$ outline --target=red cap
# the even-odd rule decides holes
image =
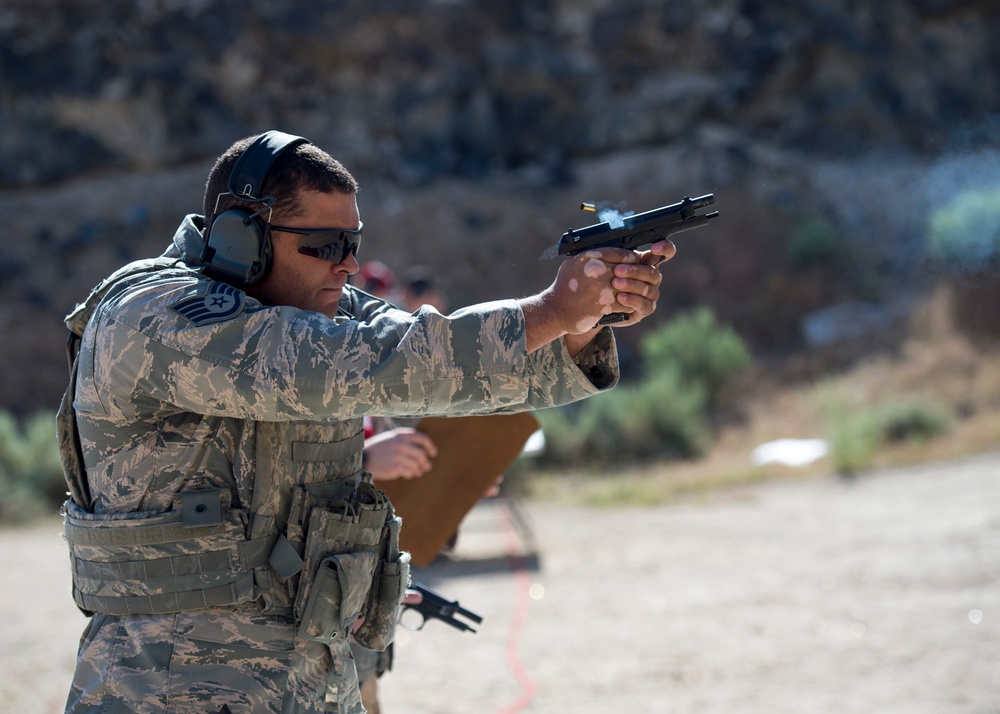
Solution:
[[[360,267],[358,275],[361,281],[360,288],[365,291],[377,295],[383,293],[393,288],[395,284],[395,276],[393,272],[390,268],[380,261],[370,261],[365,263]]]

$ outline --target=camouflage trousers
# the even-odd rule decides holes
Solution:
[[[95,614],[82,636],[66,711],[75,714],[216,714],[280,714],[363,713],[355,667],[347,641],[334,641],[330,646],[295,636],[291,619],[262,615],[252,607],[235,606],[164,615],[115,616]]]

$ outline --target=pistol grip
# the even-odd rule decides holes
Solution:
[[[604,316],[596,323],[595,327],[619,323],[628,320],[629,316],[627,313],[619,312],[615,312]]]

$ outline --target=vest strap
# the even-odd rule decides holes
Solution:
[[[182,520],[180,513],[171,515],[171,521],[139,525],[135,527],[123,527],[110,520],[107,526],[80,526],[67,519],[64,523],[64,534],[68,542],[73,545],[90,546],[132,546],[157,545],[215,535],[224,529],[220,526],[185,526]]]
[[[253,578],[251,572],[241,574],[235,581],[223,585],[202,590],[190,590],[172,593],[163,593],[145,596],[95,596],[77,591],[78,604],[87,611],[119,616],[143,614],[165,614],[234,604],[251,600],[253,596]]]
[[[247,571],[266,564],[277,539],[276,534],[250,541],[234,542],[228,547],[212,551],[154,559],[106,562],[102,561],[84,560],[78,557],[74,558],[74,573],[79,577],[102,581],[121,580],[138,580],[142,581],[168,577],[214,573],[219,571],[232,572]]]

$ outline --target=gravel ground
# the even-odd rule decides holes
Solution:
[[[599,712],[881,714],[998,714],[1000,708],[1000,459],[1000,452],[961,461],[866,474],[851,481],[825,478],[770,483],[661,507],[594,509],[531,502],[522,506],[535,538],[518,530],[505,501],[483,502],[466,520],[454,555],[416,573],[416,578],[485,617],[478,634],[463,633],[434,621],[418,632],[399,631],[395,670],[381,681],[382,711],[393,714],[465,714],[473,712]],[[65,551],[55,521],[1,533],[0,563],[6,576],[0,599],[0,711],[27,714],[60,711],[71,676],[75,645],[85,621],[71,603]]]

